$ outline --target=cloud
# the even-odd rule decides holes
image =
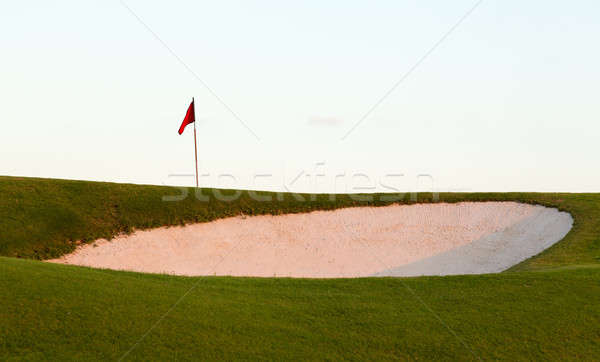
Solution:
[[[330,117],[314,116],[315,117],[311,117],[307,120],[309,125],[318,126],[337,126],[343,123],[343,120],[334,117]]]

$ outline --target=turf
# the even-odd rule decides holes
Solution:
[[[7,258],[0,260],[0,289],[10,292],[0,294],[0,329],[0,358],[17,357],[28,359],[90,359],[117,360],[135,346],[125,358],[130,360],[185,359],[407,359],[592,359],[600,354],[600,268],[594,267],[539,273],[447,277],[320,280],[237,278],[184,278],[98,270]],[[196,286],[139,345],[134,345],[192,286]],[[427,304],[422,305],[413,293]]]
[[[385,205],[376,194],[373,201],[360,201],[341,194],[332,202],[328,195],[301,195],[306,201],[299,201],[294,195],[261,193],[274,199],[270,202],[258,202],[245,191],[236,201],[200,201],[192,197],[176,202],[163,202],[161,196],[178,194],[179,190],[165,187],[26,178],[0,177],[0,256],[0,289],[0,359],[125,360],[188,359],[531,359],[593,359],[600,354],[600,194],[477,193],[471,194],[440,194],[441,202],[511,200],[557,207],[573,214],[575,225],[565,239],[543,253],[499,275],[405,278],[373,278],[328,280],[257,278],[189,278],[110,271],[43,263],[34,259],[58,256],[73,249],[77,240],[87,241],[137,229],[209,220],[240,214],[275,214],[362,205]],[[419,194],[417,202],[432,202],[432,194]],[[414,202],[406,194],[401,202]],[[203,194],[212,194],[214,190],[203,190]]]

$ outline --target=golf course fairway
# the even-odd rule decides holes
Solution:
[[[538,193],[461,193],[419,194],[415,201],[410,194],[390,198],[389,194],[361,198],[350,195],[301,195],[202,189],[203,195],[238,195],[231,201],[221,201],[215,196],[204,202],[194,197],[194,189],[188,189],[188,197],[179,201],[163,201],[164,196],[181,194],[181,189],[168,187],[0,176],[0,360],[125,360],[288,359],[427,359],[466,360],[595,359],[600,353],[600,194]],[[493,202],[540,206],[571,215],[573,222],[565,237],[548,248],[501,273],[451,276],[338,278],[331,279],[214,276],[192,277],[119,271],[50,263],[42,260],[60,258],[97,239],[108,239],[155,228],[190,225],[235,217],[294,214],[362,207],[378,208],[393,205],[431,204],[435,201],[445,204]],[[271,201],[258,201],[256,196],[270,197]]]

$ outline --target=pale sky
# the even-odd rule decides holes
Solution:
[[[599,1],[484,1],[469,13],[477,1],[159,1],[126,0],[121,1],[99,1],[7,1],[0,3],[0,125],[0,174],[150,184],[194,184],[193,176],[172,176],[194,173],[193,127],[188,127],[182,136],[176,134],[192,96],[196,99],[198,150],[202,186],[311,192],[406,191],[433,186],[437,191],[549,191],[600,192],[600,109],[598,101],[599,68],[600,8]],[[414,69],[357,127],[353,127],[409,70]]]

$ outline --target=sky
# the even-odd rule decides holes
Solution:
[[[59,178],[164,185],[194,185],[194,135],[190,125],[182,136],[176,134],[191,99],[195,97],[200,186],[300,192],[485,191],[600,192],[600,142],[599,71],[600,3],[596,1],[360,1],[140,1],[21,1],[0,3],[0,127],[0,175]]]

